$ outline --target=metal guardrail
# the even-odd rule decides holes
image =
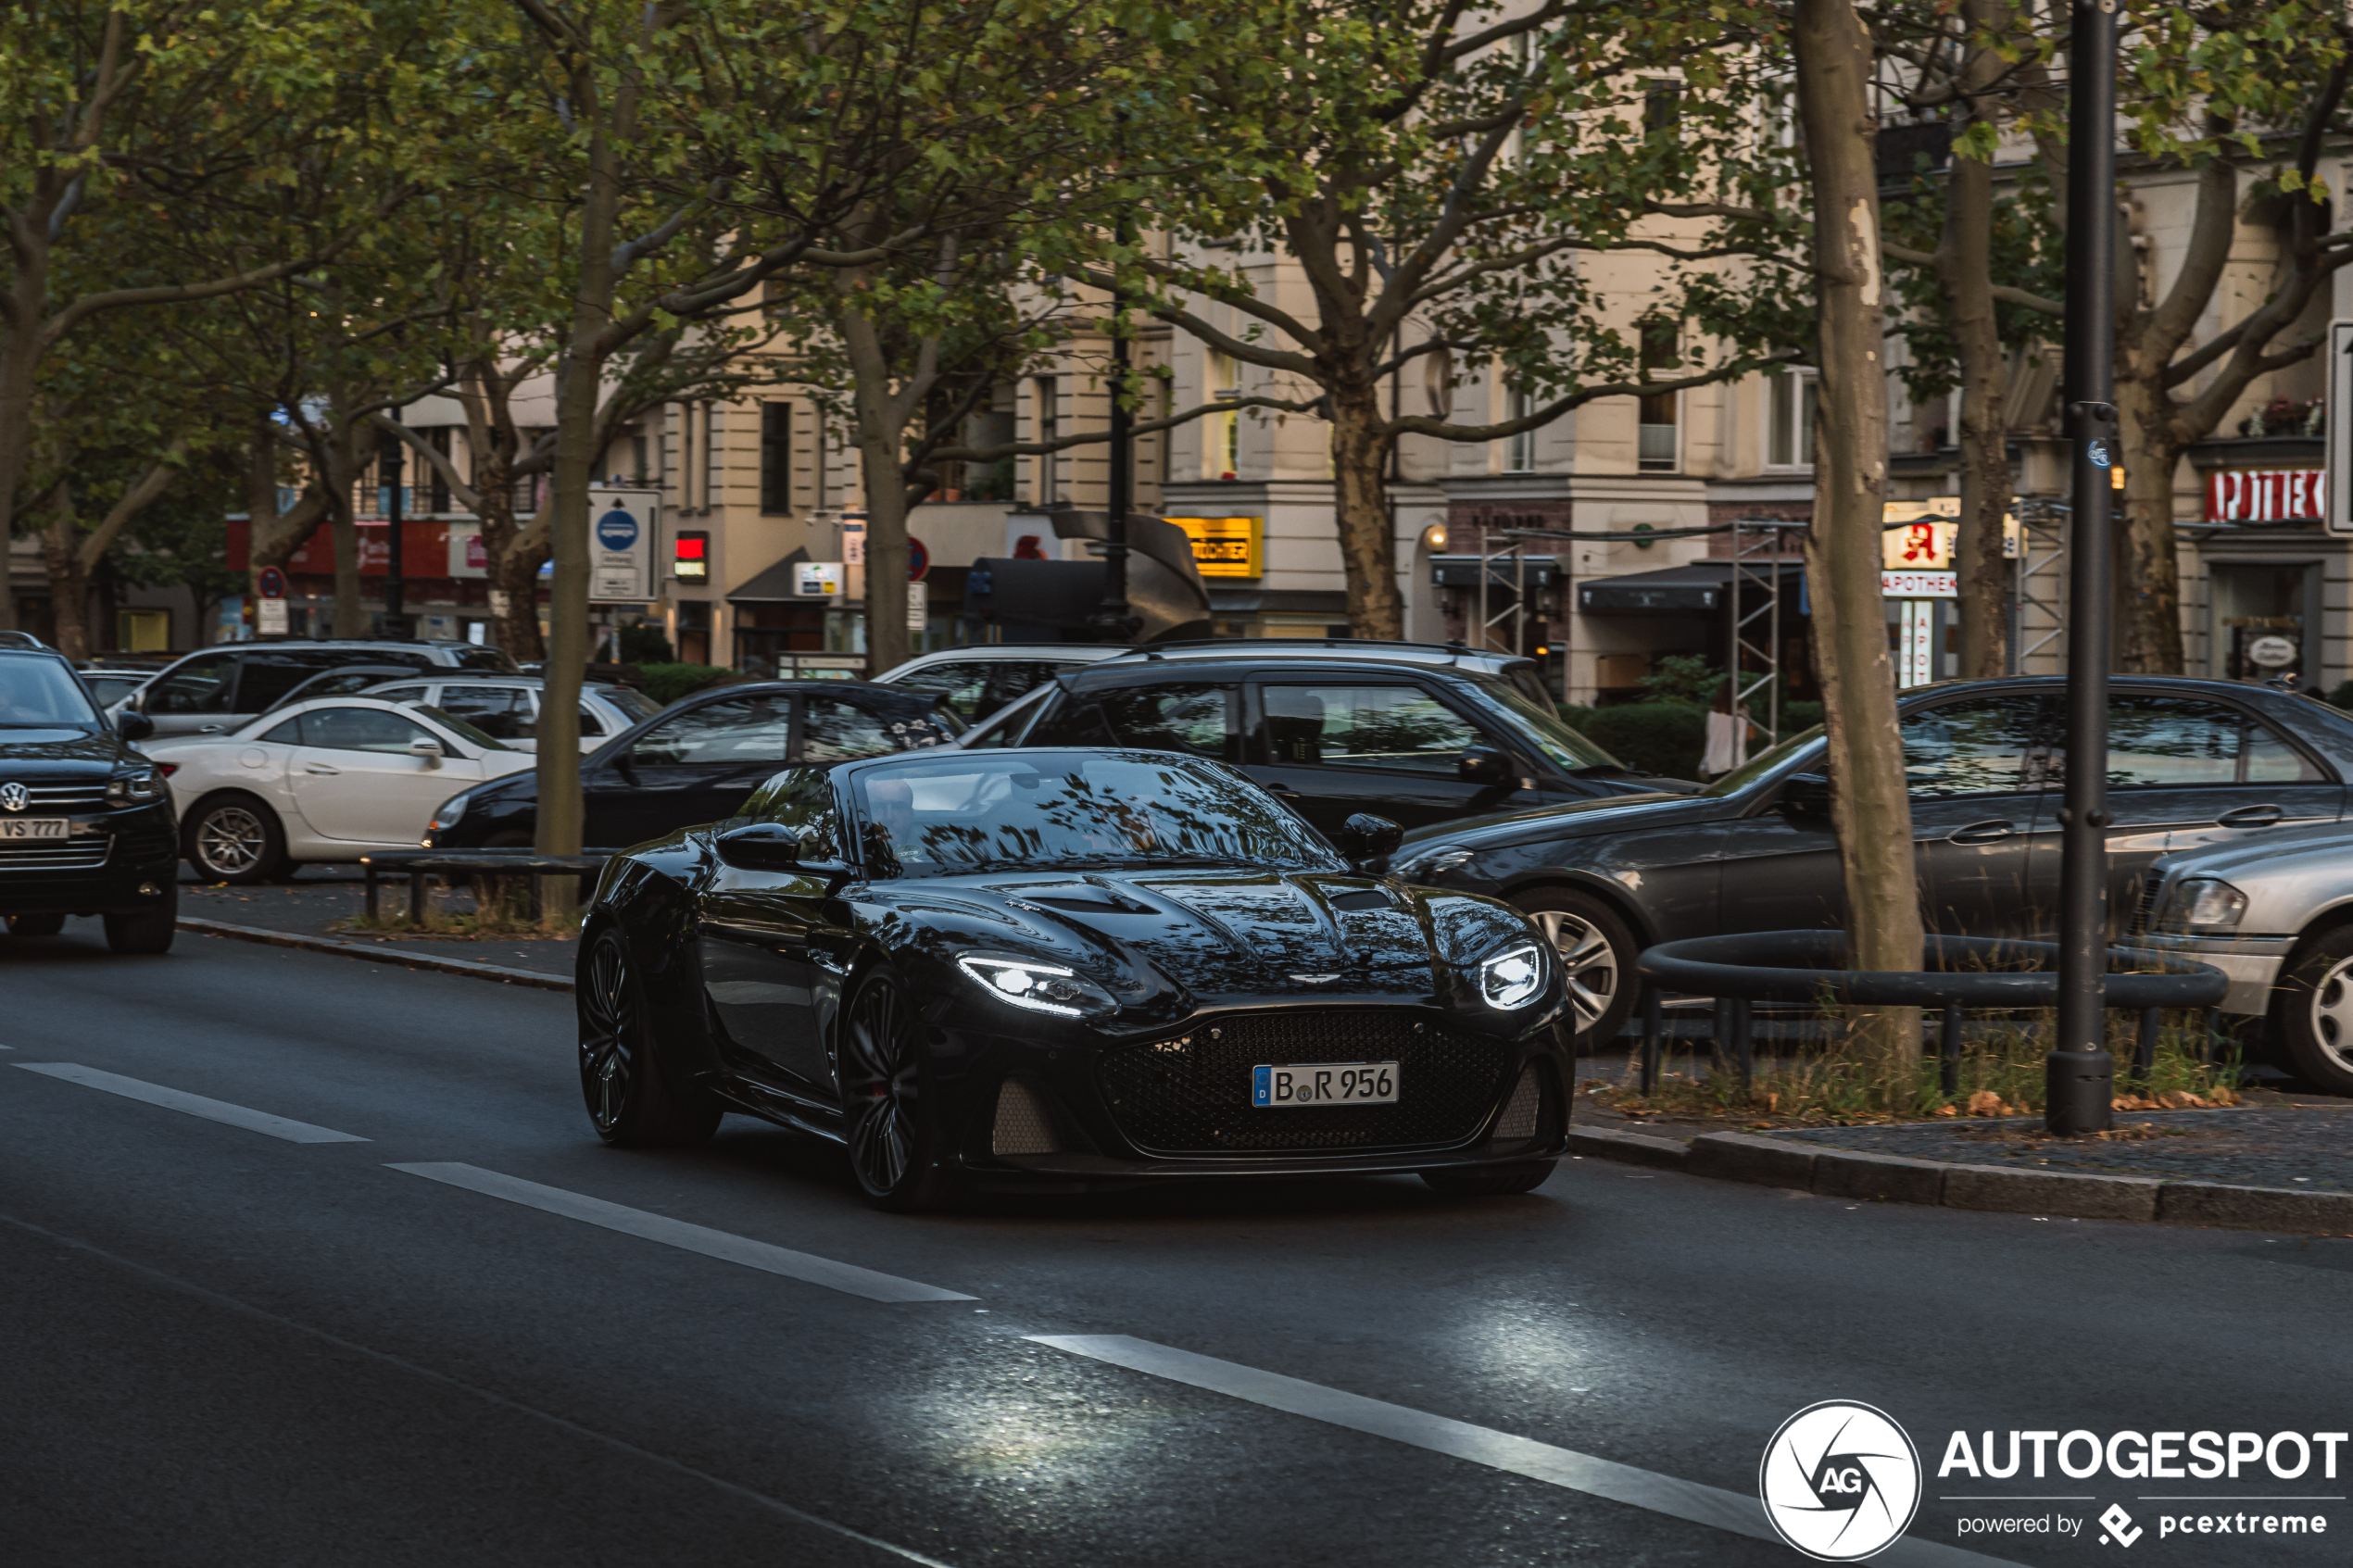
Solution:
[[[577,856],[544,856],[529,850],[396,851],[359,857],[365,879],[365,909],[369,920],[378,919],[380,881],[384,876],[407,876],[411,925],[422,926],[426,910],[425,879],[434,873],[462,872],[499,875],[573,875],[585,881],[600,874],[608,861],[622,851],[601,848],[585,850]]]
[[[1754,1010],[1756,1001],[1931,1008],[1942,1010],[1939,1049],[1942,1088],[1955,1093],[1966,1010],[2008,1010],[2057,1006],[2060,978],[2055,967],[2020,968],[2022,962],[2055,966],[2059,950],[2056,943],[1965,936],[1930,936],[1923,956],[1937,968],[1911,972],[1847,970],[1846,937],[1838,931],[1810,930],[1758,933],[1686,939],[1656,946],[1642,953],[1636,968],[1651,984],[1644,987],[1641,1072],[1642,1093],[1652,1094],[1657,1083],[1662,987],[1715,999],[1715,1042],[1730,1049],[1744,1094],[1752,1082]],[[2108,1007],[2135,1009],[2140,1014],[2135,1065],[2145,1077],[2152,1066],[2158,1019],[2166,1009],[2212,1009],[2226,995],[2229,978],[2214,966],[2142,948],[2110,947],[2105,990]]]

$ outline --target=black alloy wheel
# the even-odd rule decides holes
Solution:
[[[654,1048],[642,994],[626,941],[619,932],[607,927],[593,939],[576,996],[582,1089],[586,1108],[600,1140],[617,1147],[701,1143],[712,1135],[724,1112],[716,1102],[700,1094],[679,1095],[672,1074],[664,1073]]]
[[[248,793],[232,792],[203,801],[182,824],[182,854],[203,881],[238,885],[258,885],[273,880],[288,868],[283,831],[274,810]]]
[[[157,955],[170,950],[176,933],[178,891],[176,883],[168,885],[163,900],[152,909],[128,913],[110,913],[104,916],[102,922],[107,946],[113,953],[126,955]]]
[[[1545,1159],[1469,1169],[1443,1169],[1420,1172],[1421,1179],[1438,1194],[1452,1197],[1485,1197],[1520,1194],[1533,1190],[1548,1179],[1557,1166],[1557,1160]]]
[[[6,922],[7,933],[13,936],[36,936],[54,935],[62,932],[67,916],[60,912],[34,913],[6,916]]]
[[[862,1189],[875,1206],[902,1212],[951,1207],[962,1198],[962,1184],[953,1173],[941,1169],[942,1142],[937,1131],[942,1108],[936,1094],[931,1094],[918,1045],[913,1008],[902,985],[887,972],[868,974],[843,1014],[841,1060],[849,1161]]]

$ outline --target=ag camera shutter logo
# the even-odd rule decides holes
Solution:
[[[1873,1556],[1902,1537],[1916,1514],[1922,1490],[1922,1469],[1916,1448],[1899,1424],[1876,1407],[1831,1399],[1808,1407],[1785,1421],[1768,1444],[1759,1470],[1759,1494],[1770,1524],[1786,1542],[1806,1556],[1822,1562],[1854,1562]]]

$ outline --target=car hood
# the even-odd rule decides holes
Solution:
[[[1340,872],[1183,869],[1115,873],[1001,872],[874,884],[872,896],[922,931],[925,946],[1060,959],[1109,986],[1132,1014],[1328,995],[1337,1002],[1381,998],[1428,1000],[1454,996],[1460,972],[1529,928],[1510,908],[1484,897],[1415,888]]]
[[[1577,801],[1422,828],[1406,834],[1390,863],[1402,864],[1418,849],[1443,844],[1484,850],[1513,846],[1672,824],[1717,820],[1740,809],[1735,798],[1655,794]]]
[[[69,728],[0,729],[0,780],[25,782],[108,775],[132,758],[119,738],[108,733]]]
[[[2256,884],[2288,878],[2327,877],[2339,885],[2353,885],[2353,824],[2332,822],[2298,828],[2267,831],[2217,844],[2183,849],[2163,857],[2159,868],[2176,877],[2213,877],[2252,889]]]

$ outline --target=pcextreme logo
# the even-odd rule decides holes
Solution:
[[[1759,1493],[1769,1521],[1786,1542],[1807,1557],[1825,1562],[1851,1562],[1871,1557],[1901,1537],[1916,1515],[1922,1491],[1922,1466],[1915,1447],[1899,1424],[1874,1407],[1851,1401],[1826,1400],[1806,1408],[1785,1421],[1768,1444],[1759,1472]]]

